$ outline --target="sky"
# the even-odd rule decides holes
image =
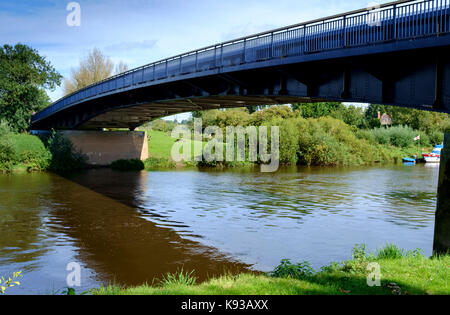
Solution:
[[[57,0],[36,0],[32,1],[16,0],[0,0],[0,45],[22,43],[37,49],[64,77],[70,76],[71,69],[77,67],[81,58],[94,48],[98,48],[115,62],[124,61],[130,69],[185,52],[240,37],[272,29],[362,8],[390,1],[356,0],[128,0],[80,0],[76,1],[80,6],[80,26],[69,26],[66,21],[67,17],[71,12],[67,10],[67,5],[73,1]],[[54,102],[63,96],[62,88],[47,92]]]

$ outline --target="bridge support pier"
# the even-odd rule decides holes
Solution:
[[[146,160],[148,157],[148,140],[145,132],[133,132],[121,131],[115,132],[93,131],[81,131],[76,130],[72,131],[62,131],[62,134],[70,140],[74,146],[76,150],[84,154],[88,157],[87,163],[92,166],[106,166],[111,164],[112,162],[123,159],[135,159]]]
[[[438,190],[438,196],[436,218],[435,224],[434,247],[434,254],[444,254],[450,252],[450,133],[445,135],[444,148],[441,154],[440,172]]]

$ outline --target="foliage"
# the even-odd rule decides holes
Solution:
[[[23,134],[14,134],[11,138],[14,145],[15,150],[17,154],[17,163],[21,164],[26,165],[28,170],[41,171],[48,169],[52,157],[51,154],[39,137],[33,135]]]
[[[14,149],[13,145],[8,138],[6,138],[2,137],[1,139],[0,137],[0,172],[3,171],[10,171],[14,165],[17,159],[17,155]]]
[[[436,131],[445,132],[446,128],[450,125],[450,116],[445,113],[439,113],[430,111],[426,111],[402,107],[390,106],[374,104],[371,104],[367,109],[365,113],[365,120],[367,121],[370,128],[379,127],[378,113],[382,114],[387,113],[392,115],[394,126],[402,125],[411,127],[412,129],[422,131],[429,135]]]
[[[66,96],[76,91],[99,81],[109,78],[113,74],[114,66],[116,75],[117,74],[127,71],[128,67],[125,63],[121,61],[115,66],[112,60],[104,55],[98,48],[94,48],[87,56],[80,60],[78,69],[71,69],[71,77],[64,80],[64,92]]]
[[[440,131],[432,131],[429,135],[429,141],[432,146],[442,144],[444,141],[444,133]]]
[[[288,259],[283,259],[280,264],[274,270],[274,271],[269,274],[274,277],[287,277],[295,279],[303,279],[311,276],[314,274],[314,270],[311,266],[309,262],[305,261],[294,264]]]
[[[343,104],[335,102],[319,102],[315,103],[308,103],[292,104],[293,111],[300,110],[302,117],[307,118],[317,118],[325,116],[329,116],[331,113],[336,111],[341,110],[345,107]]]
[[[7,289],[8,288],[21,285],[20,284],[20,282],[16,280],[21,277],[22,277],[22,272],[20,271],[13,273],[12,277],[8,277],[6,280],[3,276],[0,278],[0,293],[4,295]]]
[[[145,167],[144,162],[138,159],[132,159],[128,160],[120,160],[116,161],[111,164],[111,168],[114,170],[125,171],[140,171],[144,169]]]
[[[52,156],[51,162],[49,168],[56,172],[66,172],[83,169],[86,165],[87,157],[74,149],[73,145],[70,140],[65,137],[59,132],[53,132],[48,142],[48,148]]]
[[[28,46],[21,44],[16,44],[15,46],[5,45],[0,48],[0,119],[6,119],[13,131],[25,131],[28,127],[32,114],[45,108],[50,104],[50,100],[44,89],[54,90],[61,82],[62,77],[44,57],[40,56],[37,51]]]
[[[176,167],[175,163],[168,158],[164,158],[150,157],[144,162],[145,170],[165,169],[175,168]]]
[[[394,244],[387,244],[385,247],[377,251],[376,254],[377,259],[399,259],[405,256],[405,252],[399,248]]]
[[[210,279],[204,282],[187,285],[188,281],[173,281],[168,284],[162,283],[157,286],[144,285],[137,287],[126,288],[117,286],[103,287],[90,291],[95,295],[250,295],[362,295],[390,295],[407,294],[411,295],[450,294],[450,276],[448,269],[450,262],[450,255],[428,258],[417,254],[405,255],[401,257],[397,255],[384,254],[379,258],[375,255],[367,254],[365,245],[357,245],[353,251],[353,258],[340,264],[335,262],[322,268],[320,272],[315,272],[303,263],[298,266],[286,260],[277,268],[284,271],[280,277],[269,276],[265,274],[246,273],[234,275],[228,274]],[[380,286],[369,287],[366,282],[370,271],[366,269],[369,262],[377,262],[380,266],[382,278]],[[294,276],[297,270],[301,270],[299,280]],[[391,249],[381,249],[383,253],[391,252]]]
[[[149,124],[148,125],[151,129],[155,131],[168,132],[172,132],[175,126],[175,123],[172,121],[167,121],[162,119],[158,119],[153,121]]]
[[[418,131],[414,131],[411,127],[405,126],[396,126],[394,127],[386,128],[382,127],[380,128],[376,128],[371,131],[372,135],[369,139],[375,139],[376,142],[383,145],[391,145],[402,148],[406,148],[415,145],[414,138],[420,135],[421,139],[418,143],[423,146],[430,146],[430,140],[428,136],[424,133],[422,134]]]
[[[189,286],[191,285],[195,285],[197,279],[195,276],[195,271],[193,270],[190,272],[184,272],[183,268],[180,270],[173,274],[168,274],[164,276],[162,280],[162,284],[166,286],[175,285],[185,285]]]

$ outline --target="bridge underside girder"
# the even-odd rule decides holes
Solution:
[[[222,73],[201,77],[181,79],[176,81],[144,87],[104,96],[71,107],[33,124],[33,129],[78,129],[93,130],[105,128],[128,128],[133,129],[153,119],[180,113],[201,110],[262,105],[285,104],[301,102],[330,101],[374,103],[401,106],[450,113],[450,62],[447,57],[450,53],[450,47],[429,48],[381,54],[375,54],[283,65]]]

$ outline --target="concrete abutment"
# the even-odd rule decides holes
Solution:
[[[84,154],[88,157],[87,163],[92,166],[105,166],[109,165],[113,162],[119,160],[139,159],[145,161],[148,157],[148,140],[146,132],[130,131],[116,131],[112,132],[100,131],[82,131],[74,130],[72,131],[61,131],[62,134],[71,141],[76,150]]]

